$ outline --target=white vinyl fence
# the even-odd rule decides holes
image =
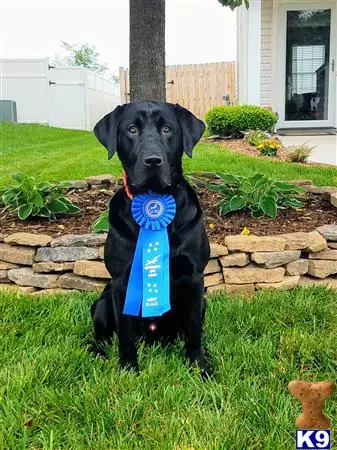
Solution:
[[[112,110],[120,103],[120,96],[119,85],[112,80],[106,79],[81,67],[57,68],[50,66],[48,59],[1,59],[0,64],[0,99],[16,101],[17,111],[17,119],[19,123],[39,123],[57,127],[87,130],[91,130],[99,119]]]

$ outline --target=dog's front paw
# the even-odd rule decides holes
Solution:
[[[212,374],[210,365],[206,359],[202,351],[197,351],[199,352],[189,352],[187,356],[192,366],[193,365],[197,365],[200,371],[201,376],[203,380],[206,380],[210,378]]]
[[[137,374],[139,374],[139,368],[137,360],[132,360],[120,359],[120,367],[125,370],[129,371],[133,371]]]
[[[84,346],[87,348],[88,352],[94,356],[95,357],[100,357],[104,359],[108,359],[108,355],[106,352],[107,343],[104,341],[98,341],[93,338],[87,338],[84,342]]]

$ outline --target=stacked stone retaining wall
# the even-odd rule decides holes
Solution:
[[[231,293],[250,294],[258,290],[281,289],[291,289],[298,286],[325,285],[331,288],[337,288],[337,225],[324,225],[311,232],[299,232],[273,236],[234,235],[225,237],[223,245],[211,243],[211,256],[205,271],[205,285],[209,293],[220,290],[224,290]],[[75,290],[88,291],[101,291],[110,277],[104,265],[104,244],[107,234],[67,235],[55,238],[45,234],[15,233],[5,236],[0,236],[0,289],[30,293],[34,295],[71,292]]]

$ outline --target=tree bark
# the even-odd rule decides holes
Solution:
[[[166,101],[166,95],[165,47],[165,0],[130,0],[130,100],[157,100]]]

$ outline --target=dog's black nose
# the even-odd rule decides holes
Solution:
[[[163,161],[163,159],[159,156],[156,155],[152,155],[147,157],[144,159],[144,164],[147,166],[158,166],[162,165]]]

